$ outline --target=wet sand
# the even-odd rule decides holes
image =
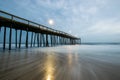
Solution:
[[[0,54],[0,80],[120,80],[120,45],[84,45],[78,46],[80,45],[76,45],[74,46],[60,46],[56,47],[38,48],[33,48],[17,50],[5,51],[1,51]]]

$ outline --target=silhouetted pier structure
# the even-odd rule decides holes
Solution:
[[[3,40],[3,49],[7,48],[6,47],[6,30],[7,32],[6,28],[9,28],[9,50],[11,50],[12,38],[13,29],[15,29],[15,47],[17,48],[21,48],[22,38],[23,34],[21,33],[24,31],[26,31],[26,35],[23,35],[27,37],[26,38],[25,44],[26,48],[30,47],[34,47],[35,45],[36,40],[37,42],[37,46],[40,47],[45,46],[43,47],[48,46],[63,45],[70,44],[68,45],[75,44],[79,44],[81,43],[81,39],[71,35],[62,31],[56,30],[45,26],[31,21],[17,16],[11,14],[0,10],[0,29],[1,31],[1,27],[4,27]],[[29,39],[31,38],[30,46],[28,46],[29,43],[28,40]],[[18,34],[18,30],[20,30],[19,37]],[[28,34],[31,33],[30,35]],[[19,42],[18,40],[19,38]]]

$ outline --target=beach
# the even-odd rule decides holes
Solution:
[[[6,51],[1,50],[0,53],[0,80],[120,80],[120,45],[64,45],[66,46],[47,47],[22,49],[5,50]]]

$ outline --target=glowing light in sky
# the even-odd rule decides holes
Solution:
[[[48,22],[50,25],[54,25],[54,20],[50,19],[49,18]]]

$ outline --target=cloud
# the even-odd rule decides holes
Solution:
[[[99,21],[95,24],[87,29],[83,32],[82,31],[82,35],[86,34],[89,35],[104,35],[102,36],[111,35],[115,35],[120,34],[120,20],[116,19],[110,19],[108,20],[103,20]]]
[[[108,0],[96,0],[97,5],[100,5],[101,7],[107,4]],[[102,5],[102,6],[101,5]]]
[[[112,6],[109,5],[109,1],[107,0],[71,0],[19,0],[14,0],[18,5],[24,9],[26,9],[23,11],[29,12],[27,13],[33,16],[31,17],[37,19],[37,21],[41,23],[42,21],[42,24],[46,24],[46,22],[50,17],[50,19],[54,19],[55,23],[54,27],[53,28],[67,32],[74,35],[76,34],[78,36],[86,36],[89,38],[93,37],[98,38],[100,37],[98,35],[102,36],[102,39],[104,36],[104,38],[109,36],[109,37],[120,34],[120,20],[117,18],[110,17],[110,13],[107,6],[109,6],[111,12],[111,14],[115,16],[115,12],[114,14],[115,8],[112,13],[112,7]],[[116,6],[115,4],[114,6]],[[117,10],[116,12],[118,12]]]
[[[80,8],[80,12],[85,13],[83,14],[93,15],[97,13],[98,9],[98,7],[96,6],[87,7],[81,6]]]
[[[83,17],[85,21],[88,21],[88,19],[92,14],[92,16],[96,14],[99,10],[100,6],[102,6],[104,5],[100,3],[102,2],[102,3],[104,2],[105,4],[105,0],[99,1],[101,0],[80,0],[82,1],[77,0],[73,1],[74,0],[58,0],[60,1],[52,0],[33,0],[35,1],[31,0],[19,0],[21,1],[14,0],[18,5],[24,8],[28,11],[36,13],[40,12],[44,12],[43,14],[48,16],[45,17],[53,16],[60,19],[62,19],[63,16],[65,20],[66,18],[66,22],[69,22],[71,19],[73,23],[77,21],[75,21],[77,17],[80,20],[81,17],[83,20]],[[99,2],[99,6],[98,4]],[[85,5],[86,4],[88,5]],[[59,17],[60,15],[60,18]],[[85,17],[86,16],[88,17]]]

